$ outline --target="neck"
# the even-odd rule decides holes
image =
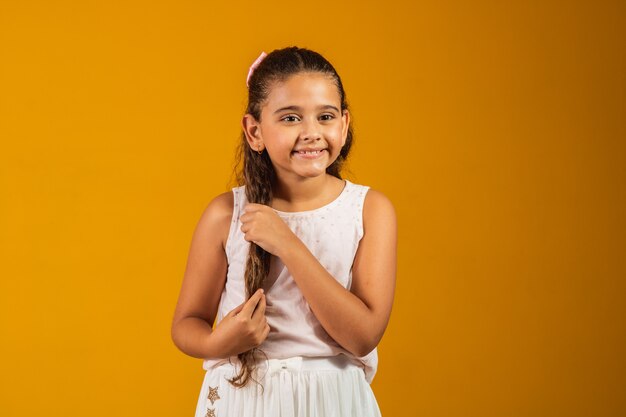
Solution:
[[[328,174],[313,178],[303,178],[293,179],[277,178],[275,186],[273,190],[273,198],[287,202],[296,204],[313,200],[322,196],[328,185],[332,180]]]

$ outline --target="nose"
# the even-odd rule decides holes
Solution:
[[[306,121],[301,124],[302,128],[300,136],[303,141],[313,141],[321,139],[320,126],[316,119],[315,121]]]

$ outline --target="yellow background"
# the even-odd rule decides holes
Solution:
[[[335,65],[345,84],[355,126],[355,146],[348,179],[382,190],[394,201],[399,219],[399,264],[396,301],[389,326],[380,346],[380,367],[373,386],[384,416],[617,416],[626,414],[625,308],[626,246],[626,14],[624,2],[471,1],[297,2],[272,1],[0,1],[0,354],[1,366],[0,415],[5,416],[192,416],[203,377],[200,360],[184,356],[170,341],[170,326],[194,226],[210,198],[232,187],[230,172],[244,108],[248,67],[261,52],[296,44],[319,51]]]

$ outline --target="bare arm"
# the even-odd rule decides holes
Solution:
[[[171,336],[174,343],[182,352],[193,357],[209,359],[216,358],[225,358],[240,353],[260,344],[267,336],[269,329],[265,316],[265,295],[260,291],[253,295],[250,299],[228,313],[213,331],[212,326],[215,321],[219,302],[225,284],[227,269],[227,260],[224,247],[228,237],[233,208],[232,193],[224,193],[213,200],[204,211],[194,231],[185,273],[171,328]]]
[[[352,270],[352,287],[347,291],[319,262],[303,243],[291,232],[272,219],[271,209],[258,208],[266,218],[267,227],[255,227],[253,216],[247,216],[247,223],[244,227],[247,239],[257,242],[280,258],[289,270],[316,317],[330,336],[347,350],[357,356],[364,356],[376,347],[386,329],[391,311],[395,287],[397,235],[395,211],[390,201],[381,193],[371,189],[366,196],[363,212],[364,234],[356,254]]]
[[[174,343],[181,351],[193,357],[204,358],[209,356],[207,341],[212,331],[212,326],[215,320],[219,301],[225,282],[227,267],[227,263],[224,247],[228,234],[233,204],[231,193],[224,193],[213,200],[204,211],[194,231],[182,285],[174,315],[171,331],[171,336]]]

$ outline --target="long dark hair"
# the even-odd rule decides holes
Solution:
[[[256,121],[261,121],[261,110],[274,83],[284,81],[293,75],[302,72],[312,72],[328,75],[337,87],[341,100],[341,111],[348,110],[348,105],[341,79],[333,66],[321,54],[308,49],[293,46],[275,50],[268,54],[255,69],[249,80],[247,113],[251,114]],[[237,180],[240,185],[245,185],[245,191],[248,202],[269,205],[272,201],[275,172],[267,151],[263,150],[260,155],[248,145],[245,135],[242,131],[241,139],[237,154],[237,166],[241,166],[237,174]],[[248,298],[260,288],[269,273],[271,254],[251,242],[245,270],[246,293]],[[239,373],[229,380],[235,387],[242,387],[247,384],[255,367],[255,359],[257,348],[238,354],[241,365]],[[325,171],[341,180],[340,171],[349,154],[353,137],[352,125],[349,124],[346,141],[337,158]]]

